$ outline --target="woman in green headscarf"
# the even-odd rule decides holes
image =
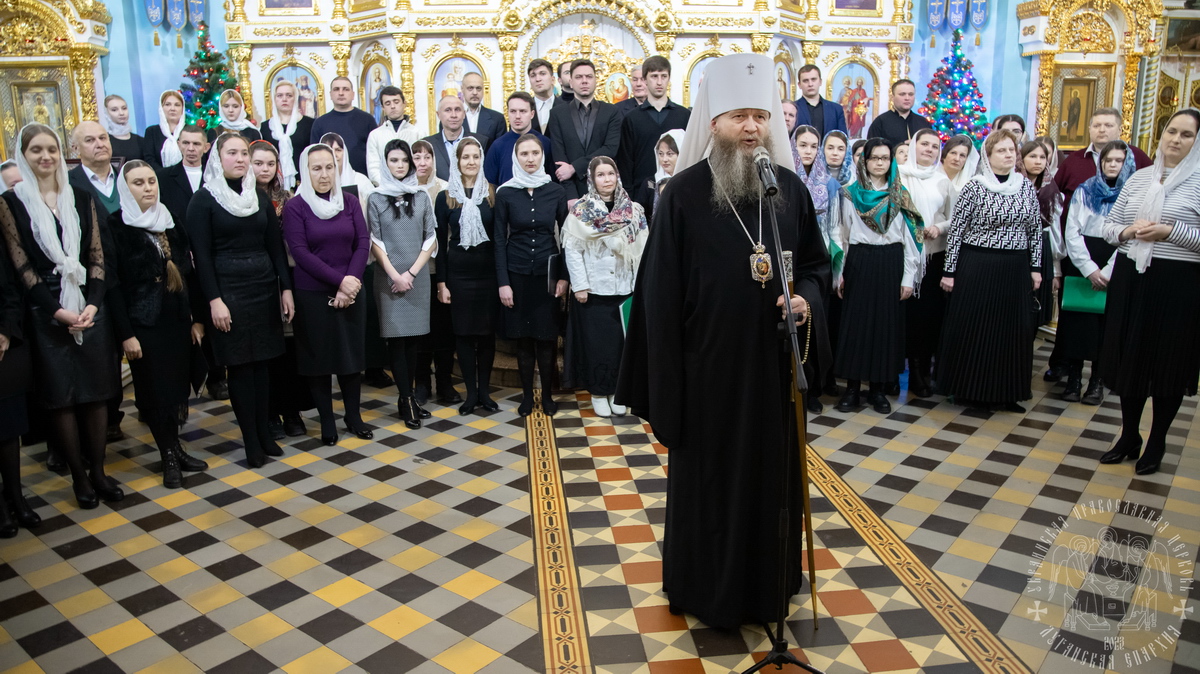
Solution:
[[[841,190],[840,224],[836,233],[845,256],[841,274],[835,277],[834,284],[843,300],[841,322],[834,366],[835,375],[847,379],[847,387],[836,408],[843,412],[856,411],[861,405],[859,387],[863,380],[870,382],[868,401],[876,412],[888,415],[892,408],[885,394],[886,388],[903,370],[905,357],[903,300],[908,299],[920,284],[924,263],[922,244],[924,223],[909,194],[901,183],[890,146],[882,139],[874,138],[867,141],[857,180]]]

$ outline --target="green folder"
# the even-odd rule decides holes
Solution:
[[[632,295],[620,305],[623,332],[627,333],[630,316],[632,305]]]
[[[1105,290],[1094,290],[1089,278],[1070,276],[1066,276],[1063,280],[1063,291],[1062,310],[1069,311],[1104,314],[1107,294]]]

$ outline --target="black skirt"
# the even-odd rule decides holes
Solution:
[[[233,366],[270,360],[284,353],[283,333],[278,282],[270,257],[264,252],[230,255],[218,254],[214,261],[222,298],[231,315],[231,328],[229,332],[212,330],[214,355],[218,365]]]
[[[133,331],[141,346],[142,357],[129,362],[134,385],[136,407],[142,420],[147,423],[179,419],[188,406],[192,378],[193,354],[190,330],[190,310],[186,293],[164,292],[161,309],[156,324],[152,326],[133,325]]]
[[[0,399],[0,442],[5,442],[26,434],[29,429],[29,417],[26,400],[26,394],[22,392],[5,398]]]
[[[49,312],[30,304],[25,325],[26,336],[32,344],[35,396],[43,408],[54,410],[89,403],[109,400],[120,393],[120,373],[113,327],[110,323],[106,307],[101,306],[96,314],[93,327],[84,331],[82,344],[78,344],[65,326],[57,322]],[[60,290],[60,279],[56,274],[42,278],[52,296],[58,297]]]
[[[1033,359],[1034,304],[1028,251],[984,248],[964,245],[960,254],[954,289],[949,298],[941,345],[937,380],[944,394],[955,396],[959,402],[1004,403],[1026,400],[1032,397],[1031,386]]]
[[[1061,308],[1056,333],[1056,343],[1061,343],[1061,347],[1056,350],[1061,358],[1074,361],[1096,361],[1099,357],[1102,346],[1105,324],[1103,314],[1069,311]],[[1116,248],[1102,239],[1094,237],[1083,237],[1092,261],[1102,268],[1107,264]],[[1081,273],[1068,257],[1061,261],[1061,268],[1064,277],[1082,277]]]
[[[547,341],[558,340],[558,307],[561,301],[548,292],[547,275],[529,274],[510,272],[510,285],[513,292],[514,304],[512,308],[502,308],[504,323],[504,336],[510,339],[530,338]]]
[[[946,253],[943,251],[930,256],[927,262],[927,268],[921,283],[919,295],[914,296],[905,301],[906,327],[905,349],[907,358],[922,359],[931,358],[937,354],[943,326],[947,301],[946,293],[939,287],[942,280]]]
[[[1040,308],[1035,318],[1037,326],[1049,325],[1054,319],[1054,311],[1056,299],[1053,291],[1054,265],[1054,257],[1051,251],[1050,233],[1043,232],[1042,262],[1041,273],[1043,281],[1035,295],[1038,299]]]
[[[621,305],[630,295],[608,296],[589,294],[586,304],[571,298],[564,353],[563,387],[568,388],[584,388],[594,395],[607,396],[615,394],[624,341],[624,331],[622,327]]]
[[[845,287],[838,343],[834,369],[836,376],[850,380],[876,382],[889,382],[904,370],[904,315],[900,294],[904,270],[904,251],[901,243],[887,245],[851,245],[844,271]]]
[[[1196,394],[1200,368],[1200,292],[1200,264],[1174,260],[1154,259],[1145,273],[1138,273],[1133,262],[1125,254],[1119,254],[1108,290],[1105,337],[1101,357],[1101,371],[1105,384],[1119,395],[1135,397],[1170,397]]]
[[[340,310],[329,305],[330,294],[324,291],[296,290],[294,294],[296,303],[296,314],[294,319],[298,372],[302,376],[315,376],[342,375],[362,372],[365,368],[366,307],[369,298],[365,297]]]

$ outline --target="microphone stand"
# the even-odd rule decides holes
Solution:
[[[784,297],[785,327],[790,343],[793,380],[790,393],[795,415],[795,430],[801,455],[800,468],[804,523],[807,539],[811,597],[813,602],[814,630],[817,626],[817,600],[815,588],[815,559],[806,460],[806,412],[804,397],[809,387],[804,372],[795,314],[790,306],[793,289],[793,264],[785,264],[774,199],[779,190],[773,168],[759,163],[760,173],[767,202],[773,238],[773,253],[779,281]],[[787,590],[790,530],[790,482],[792,425],[785,422],[784,443],[782,449],[784,459],[780,482],[782,500],[779,515],[780,564],[778,578],[779,612],[774,635],[767,629],[772,641],[772,649],[742,674],[751,674],[772,665],[781,670],[784,664],[791,664],[814,674],[823,674],[821,671],[801,661],[788,650],[789,643],[784,632],[790,606],[790,596]],[[813,317],[810,310],[806,320],[812,321]]]

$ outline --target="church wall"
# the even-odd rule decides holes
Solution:
[[[149,125],[158,123],[157,98],[165,89],[176,89],[184,80],[184,72],[196,48],[196,33],[189,26],[182,31],[183,48],[177,48],[175,32],[159,28],[160,45],[155,47],[153,37],[154,29],[147,19],[144,4],[141,0],[109,0],[107,6],[112,18],[110,29],[109,55],[100,58],[103,77],[102,95],[117,94],[128,100],[138,134]],[[224,17],[220,2],[209,0],[207,15],[212,41],[218,49],[225,50]]]

